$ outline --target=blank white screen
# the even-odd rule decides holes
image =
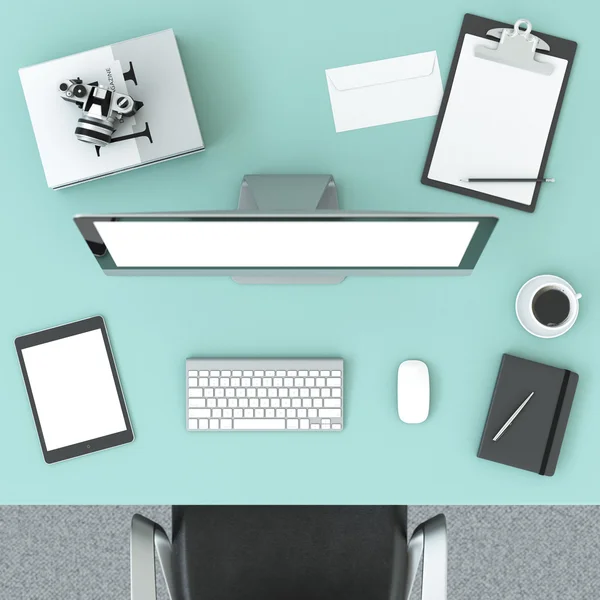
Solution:
[[[24,349],[22,353],[46,446],[48,451],[126,430],[126,426],[101,331],[99,329]]]
[[[226,221],[195,221],[97,222],[96,226],[117,267],[194,267],[198,268],[267,267],[341,268],[364,267],[378,268],[427,267],[458,267],[478,225],[473,221]]]

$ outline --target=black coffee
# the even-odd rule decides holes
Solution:
[[[570,312],[570,302],[568,297],[560,290],[550,288],[546,288],[541,290],[534,296],[532,306],[534,315],[539,322],[544,325],[550,327],[555,327],[561,325],[567,318]]]

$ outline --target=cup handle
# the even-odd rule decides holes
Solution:
[[[581,299],[582,295],[581,293],[577,293],[575,296],[577,300]]]

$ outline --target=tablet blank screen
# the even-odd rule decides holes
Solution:
[[[23,349],[22,353],[45,443],[48,451],[127,430],[101,329],[97,329],[62,339]]]

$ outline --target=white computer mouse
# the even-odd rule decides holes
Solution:
[[[401,363],[398,369],[397,395],[398,415],[401,420],[406,423],[420,423],[426,420],[428,416],[430,403],[430,390],[429,373],[427,365],[423,362],[419,360],[408,360]]]

